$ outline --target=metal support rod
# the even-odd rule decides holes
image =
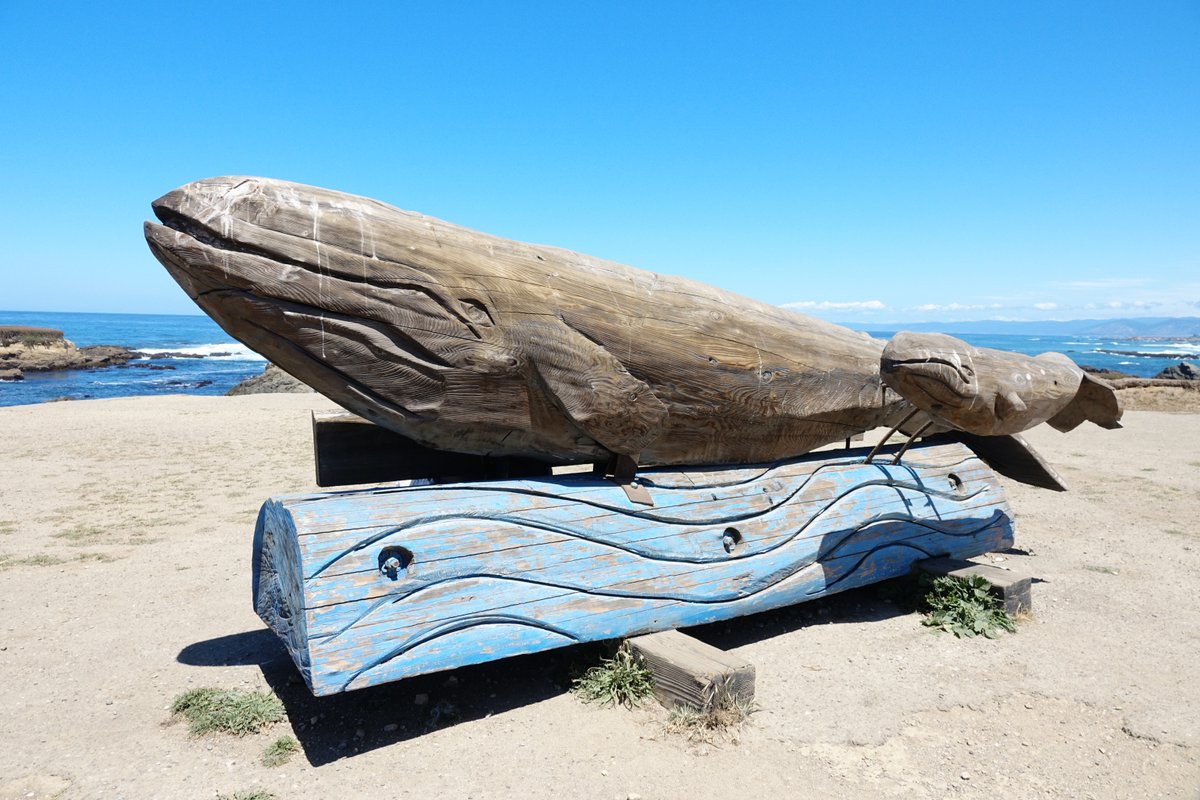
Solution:
[[[875,446],[868,454],[864,462],[866,464],[870,464],[873,458],[892,436],[905,424],[921,410],[918,408],[913,408],[913,410],[895,425],[889,431]]]
[[[898,464],[905,453],[922,433],[933,425],[933,420],[929,420],[914,433],[896,454],[892,462],[893,465]]]

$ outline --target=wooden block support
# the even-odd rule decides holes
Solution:
[[[684,706],[707,712],[726,698],[748,702],[753,700],[755,691],[755,667],[746,661],[675,630],[629,638],[627,642],[633,653],[642,659],[653,674],[655,697],[668,709]]]
[[[865,462],[866,449],[825,452],[777,463],[746,467],[642,469],[637,476],[655,501],[653,508],[632,503],[618,485],[590,474],[556,475],[531,479],[315,493],[273,498],[262,507],[255,536],[254,596],[257,613],[281,637],[314,694],[323,695],[534,651],[697,625],[789,605],[909,573],[913,561],[939,556],[964,558],[1012,546],[1012,517],[997,476],[961,444],[916,445],[901,463]]]
[[[395,432],[350,413],[338,411],[313,411],[312,419],[317,486],[328,487],[418,479],[431,479],[437,482],[519,478],[552,474],[551,465],[533,459],[510,456],[492,457],[462,454],[427,448]]]
[[[1031,578],[989,565],[980,564],[966,560],[941,557],[914,562],[914,568],[935,576],[951,576],[963,578],[972,575],[977,575],[987,580],[992,585],[992,592],[1003,601],[1007,613],[1014,616],[1022,612],[1032,611],[1031,594]]]

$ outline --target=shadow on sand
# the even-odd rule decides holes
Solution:
[[[438,729],[491,716],[558,696],[569,690],[572,676],[597,663],[601,656],[611,651],[612,643],[589,643],[441,672],[322,698],[312,696],[280,641],[266,628],[193,643],[179,653],[178,662],[196,666],[257,665],[286,708],[292,729],[311,765],[317,766],[425,735]],[[873,623],[912,612],[906,602],[911,581],[897,579],[780,609],[688,629],[688,634],[722,649],[732,649],[820,624]],[[770,664],[758,665],[761,681],[770,674]]]

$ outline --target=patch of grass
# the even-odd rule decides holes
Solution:
[[[603,705],[621,705],[631,708],[653,692],[653,682],[651,670],[623,644],[611,658],[602,659],[601,663],[586,670],[583,674],[572,681],[572,690],[586,702],[598,702]]]
[[[990,593],[991,583],[976,574],[963,578],[943,576],[932,579],[924,599],[927,616],[921,623],[940,631],[951,632],[957,637],[970,637],[981,635],[987,638],[996,638],[1001,630],[1015,632],[1014,620],[1005,612],[1002,601]]]
[[[216,800],[275,800],[275,795],[264,790],[256,790],[252,791],[246,791],[236,792],[230,795],[226,794],[217,795]]]
[[[67,563],[71,560],[48,554],[37,554],[21,558],[0,554],[0,570],[18,566],[53,566]],[[95,552],[85,552],[77,555],[74,560],[81,562],[94,562],[107,563],[117,559],[107,554]]]
[[[1096,565],[1085,565],[1083,569],[1098,573],[1110,575],[1119,575],[1118,571],[1112,567]]]
[[[36,554],[31,556],[19,557],[8,555],[0,555],[0,570],[20,566],[51,566],[65,563],[65,560],[57,556],[46,554]]]
[[[710,708],[704,711],[688,706],[676,706],[669,714],[666,726],[668,732],[683,736],[691,741],[713,743],[718,739],[732,736],[750,716],[759,709],[755,701],[731,696],[727,693],[721,693]]]
[[[263,765],[267,767],[279,767],[288,761],[299,749],[299,742],[290,735],[285,735],[276,739],[264,750],[261,760]]]
[[[106,537],[107,531],[97,526],[80,524],[54,534],[52,538],[61,539],[71,546],[83,546],[94,543]]]
[[[235,689],[228,690],[202,686],[175,697],[171,707],[171,714],[188,719],[190,733],[197,736],[216,731],[242,736],[259,731],[284,717],[284,708],[282,702],[272,694]]]

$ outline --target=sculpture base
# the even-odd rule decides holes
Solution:
[[[528,652],[711,622],[792,604],[909,573],[913,561],[939,556],[962,558],[1012,546],[1012,517],[996,476],[962,444],[914,446],[898,466],[885,454],[865,465],[866,450],[829,451],[769,465],[698,469],[652,469],[637,475],[656,505],[633,505],[619,487],[590,475],[559,475],[534,479],[292,495],[269,500],[260,511],[255,537],[254,600],[256,611],[283,640],[314,695],[324,695]]]

